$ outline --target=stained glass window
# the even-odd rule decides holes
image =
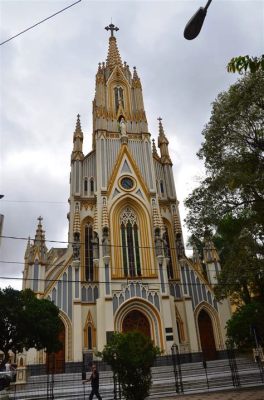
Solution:
[[[85,228],[85,277],[87,281],[92,281],[94,277],[93,264],[93,256],[92,237],[93,230],[92,229],[92,225],[86,225]]]
[[[126,207],[121,214],[120,220],[121,226],[121,237],[122,245],[123,263],[124,275],[130,277],[141,276],[141,264],[140,260],[139,239],[139,232],[136,215],[130,207]]]

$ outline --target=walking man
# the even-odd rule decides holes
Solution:
[[[83,381],[83,385],[84,384],[87,382],[91,382],[92,391],[91,392],[89,398],[89,400],[92,400],[94,396],[94,395],[98,398],[96,399],[102,400],[102,398],[99,393],[99,374],[98,372],[95,364],[92,364],[92,373],[89,379]]]

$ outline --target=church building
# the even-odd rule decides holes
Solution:
[[[185,255],[182,231],[168,142],[161,119],[157,122],[158,136],[157,146],[149,131],[144,105],[141,81],[135,66],[131,72],[128,64],[121,59],[115,35],[118,28],[111,24],[106,29],[110,32],[107,60],[99,64],[96,77],[92,114],[93,121],[92,148],[88,154],[83,154],[83,135],[79,114],[73,136],[73,147],[71,155],[68,248],[47,248],[41,216],[39,220],[34,241],[29,240],[26,250],[23,277],[23,288],[31,288],[39,298],[48,298],[59,307],[63,328],[61,335],[63,349],[55,355],[58,366],[81,361],[86,353],[94,357],[97,351],[101,351],[113,333],[137,330],[149,336],[164,354],[171,354],[172,344],[177,344],[181,353],[203,352],[207,359],[214,359],[225,342],[225,325],[230,316],[230,308],[228,300],[218,303],[213,292],[220,266],[218,254],[212,242],[207,240],[202,261],[195,250],[192,260]],[[27,353],[27,363],[46,363],[46,352],[32,350]]]

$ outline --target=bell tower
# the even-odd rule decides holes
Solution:
[[[121,133],[122,126],[120,122],[125,123],[127,134],[139,134],[148,133],[148,127],[144,107],[141,82],[135,66],[132,74],[129,66],[126,62],[122,62],[117,45],[117,41],[114,33],[120,29],[111,24],[104,29],[111,32],[106,62],[99,63],[96,78],[96,82],[95,97],[93,103],[93,131],[95,136],[98,131],[103,130],[109,133]],[[96,142],[93,140],[94,146]]]

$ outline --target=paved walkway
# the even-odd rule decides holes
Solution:
[[[175,397],[166,397],[161,400],[264,400],[264,386],[258,388],[252,389],[245,389],[229,390],[217,392],[209,393],[194,394],[182,395],[178,395]]]

